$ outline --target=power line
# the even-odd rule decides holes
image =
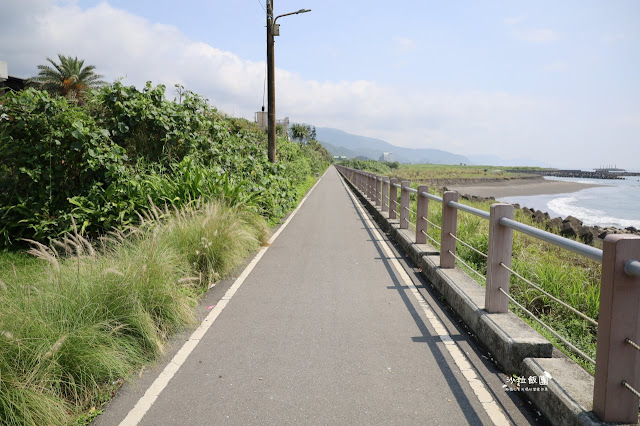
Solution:
[[[265,7],[260,0],[257,0],[260,5],[266,14],[266,9]]]

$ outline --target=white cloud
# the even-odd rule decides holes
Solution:
[[[417,49],[417,45],[415,41],[409,38],[400,36],[393,37],[395,44],[395,48],[397,52],[402,53],[408,53],[413,51]]]
[[[560,35],[552,29],[542,28],[543,29],[538,29],[518,31],[515,32],[516,37],[524,41],[532,43],[547,43],[555,41],[560,39]]]
[[[518,24],[525,20],[525,18],[523,15],[519,15],[521,16],[509,17],[505,18],[504,21],[507,25],[513,26]]]
[[[625,39],[625,35],[621,33],[616,33],[618,34],[608,34],[603,37],[603,40],[608,43],[614,43]]]
[[[527,156],[549,162],[549,153],[553,151],[553,158],[575,158],[575,145],[593,137],[573,108],[556,101],[520,96],[498,91],[453,92],[444,90],[402,89],[368,80],[330,81],[309,80],[302,75],[282,69],[276,69],[277,117],[289,116],[292,121],[337,128],[350,132],[383,139],[400,146],[437,148],[462,154],[493,153],[506,157]],[[148,79],[172,87],[176,82],[206,97],[221,110],[249,118],[262,106],[265,63],[248,60],[210,45],[189,39],[176,27],[155,24],[104,3],[83,11],[72,3],[56,7],[53,0],[30,0],[29,7],[19,7],[0,17],[0,41],[11,71],[20,69],[26,76],[35,74],[37,64],[43,63],[45,57],[60,53],[82,57],[110,80],[126,76],[125,84],[143,85]],[[395,41],[405,50],[415,48],[415,42],[398,36]],[[532,38],[539,41],[555,39],[557,35],[549,29]]]
[[[566,71],[568,68],[568,64],[565,62],[561,61],[557,61],[552,63],[551,63],[542,68],[544,69],[542,70],[549,72],[559,72]]]

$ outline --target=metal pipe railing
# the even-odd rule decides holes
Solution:
[[[461,210],[488,220],[490,217],[490,213],[479,209],[468,206],[457,202],[449,201],[448,204],[449,207],[453,207],[457,209]]]
[[[625,273],[630,276],[636,277],[640,277],[640,261],[636,260],[630,260],[625,264],[624,271]]]
[[[530,285],[534,284],[511,268],[511,250],[514,230],[572,252],[602,264],[600,306],[597,324],[598,329],[593,411],[600,419],[606,422],[637,423],[640,381],[639,345],[634,342],[640,342],[640,313],[638,309],[640,298],[640,238],[632,235],[610,235],[605,238],[603,250],[598,249],[513,220],[513,206],[494,203],[490,213],[459,203],[457,192],[447,191],[442,198],[433,195],[422,189],[418,190],[408,187],[408,181],[398,185],[397,179],[389,179],[389,219],[396,218],[396,211],[404,217],[399,226],[404,227],[408,217],[410,193],[418,193],[418,203],[430,200],[442,202],[440,269],[453,268],[457,259],[477,275],[482,276],[456,254],[457,211],[460,210],[489,220],[489,252],[487,256],[487,285],[485,309],[491,312],[506,312],[510,301],[540,323],[538,318],[515,300],[509,293],[510,272],[526,281]],[[345,176],[350,173],[351,180],[362,193],[369,196],[374,185],[370,184],[372,174],[336,166]],[[425,206],[419,204],[416,222],[421,222],[415,234],[428,237],[424,226],[431,224],[423,210]],[[568,347],[588,360],[593,360],[553,330],[549,330]],[[538,287],[541,291],[566,307],[570,306]],[[397,194],[400,189],[403,200],[398,210]],[[551,328],[542,322],[544,328]],[[570,308],[577,315],[577,310]],[[596,322],[590,319],[592,325]]]
[[[435,195],[431,194],[427,192],[421,192],[418,194],[427,198],[435,201],[442,202],[443,200],[442,198]]]
[[[552,244],[581,255],[598,262],[602,262],[602,250],[562,237],[516,221],[511,219],[503,218],[499,220],[501,225],[526,234],[533,237]]]

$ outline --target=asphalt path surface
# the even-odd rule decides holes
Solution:
[[[475,345],[464,328],[417,272],[365,215],[332,166],[323,177],[300,209],[267,250],[243,283],[138,423],[146,425],[285,424],[414,424],[435,425],[494,424],[482,402],[436,332],[383,246],[389,246],[425,302],[445,327],[509,424],[529,424],[536,421],[535,411],[518,395],[503,388],[506,379],[493,365],[490,356]],[[102,425],[118,425],[123,421],[189,336],[187,332],[176,337],[165,360],[123,387],[95,423]],[[200,309],[204,317],[207,305],[217,303],[234,280],[228,280],[210,291]]]

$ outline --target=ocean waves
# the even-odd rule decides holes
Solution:
[[[589,226],[614,227],[623,229],[630,227],[640,228],[640,180],[636,178],[629,178],[622,180],[611,180],[604,182],[589,179],[588,183],[602,184],[607,185],[598,187],[584,189],[577,192],[566,194],[509,197],[503,200],[510,203],[517,203],[523,206],[547,212],[553,217],[559,216],[565,218],[570,215],[579,219]],[[562,179],[556,178],[555,180],[570,180],[576,182],[587,183],[584,179]]]

